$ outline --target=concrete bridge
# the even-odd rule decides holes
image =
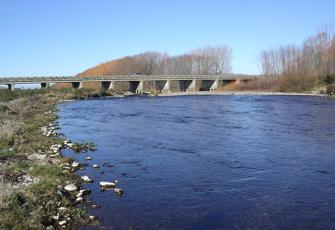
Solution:
[[[76,76],[65,76],[43,77],[8,77],[0,78],[0,85],[6,85],[9,90],[14,90],[16,84],[40,84],[42,89],[50,86],[50,84],[63,83],[70,83],[73,89],[83,88],[85,83],[94,82],[99,83],[101,88],[104,89],[119,91],[130,91],[139,94],[149,91],[163,92],[194,91],[204,90],[211,91],[215,90],[222,86],[233,82],[250,81],[258,78],[260,76],[254,75],[232,74],[226,74],[222,75],[124,75],[102,76],[92,76],[88,77]]]

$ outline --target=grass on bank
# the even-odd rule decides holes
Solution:
[[[223,87],[223,90],[239,90],[258,91],[281,92],[307,93],[318,93],[322,94],[335,95],[335,76],[317,77],[303,77],[298,75],[289,77],[283,76],[275,78],[270,78],[264,77],[257,80],[242,82],[238,84],[231,84],[227,86]]]
[[[66,207],[71,207],[73,201],[73,197],[69,196],[61,196],[57,195],[58,186],[68,183],[78,183],[78,178],[72,173],[64,173],[60,164],[69,160],[64,158],[59,158],[54,161],[33,159],[28,159],[31,154],[43,154],[48,155],[49,148],[52,144],[61,143],[62,139],[55,137],[45,137],[41,135],[40,130],[41,127],[53,122],[58,118],[55,114],[46,112],[55,109],[55,105],[62,100],[82,99],[87,98],[112,95],[110,92],[101,92],[83,89],[78,90],[66,89],[41,89],[39,90],[18,90],[14,91],[0,90],[0,229],[42,229],[49,225],[52,225],[57,228],[57,223],[50,217],[57,214],[58,210],[58,203]],[[23,175],[29,176],[39,179],[28,187],[18,186],[16,179]],[[69,211],[71,218],[79,220],[83,215],[85,211],[72,207]]]

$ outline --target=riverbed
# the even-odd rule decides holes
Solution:
[[[335,101],[329,98],[301,96],[232,95],[228,96],[200,95],[199,96],[151,97],[130,97],[88,100],[64,103],[59,105],[59,123],[63,134],[69,139],[80,142],[87,141],[96,142],[97,151],[83,154],[75,154],[66,149],[64,154],[88,165],[78,175],[88,175],[94,179],[94,183],[83,186],[92,190],[91,198],[101,208],[89,210],[90,214],[98,216],[102,227],[109,229],[265,229],[304,229],[308,228],[329,229],[335,225]],[[126,192],[120,197],[111,191],[100,192],[99,181],[119,181],[118,186]],[[92,156],[92,161],[85,161],[86,156]],[[91,168],[92,164],[98,164],[99,168]]]

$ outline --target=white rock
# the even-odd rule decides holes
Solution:
[[[61,221],[59,221],[59,225],[62,226],[67,224],[67,221],[65,220]]]
[[[78,192],[82,194],[82,196],[88,195],[92,192],[91,191],[90,189],[83,189]]]
[[[48,226],[44,229],[47,230],[55,230],[55,228],[54,227],[50,225],[51,226]]]
[[[25,176],[24,179],[25,182],[28,183],[34,182],[34,179],[33,178],[29,176]]]
[[[47,156],[47,155],[40,153],[35,153],[28,155],[28,159],[31,160],[44,160]]]
[[[81,176],[81,179],[85,182],[92,183],[93,181],[94,180],[88,177],[89,176],[83,175],[85,176]]]
[[[77,197],[76,200],[77,203],[82,203],[83,202],[83,198],[81,197]]]
[[[58,155],[59,157],[59,153],[57,153],[55,154],[49,155],[50,158],[56,158]]]
[[[92,222],[93,221],[97,220],[97,217],[95,216],[89,216],[89,218]]]
[[[84,159],[88,160],[92,160],[92,157],[89,156]]]
[[[67,191],[72,192],[73,191],[77,191],[78,189],[76,185],[74,184],[69,184],[67,185],[63,188]]]
[[[117,195],[122,196],[124,192],[123,190],[119,188],[115,188],[114,191]]]
[[[80,166],[80,163],[75,161],[72,163],[72,167],[75,168],[76,168]]]
[[[92,165],[93,168],[99,168],[100,166],[96,164]]]
[[[83,189],[81,190],[77,193],[76,197],[80,197],[88,195],[91,193],[91,190],[87,189]]]
[[[102,181],[101,183],[100,181],[100,187],[105,188],[115,188],[116,184],[112,182],[106,182]]]
[[[61,212],[68,211],[68,208],[64,207],[60,207],[57,209]]]
[[[68,170],[72,169],[68,166],[63,166],[63,169]]]

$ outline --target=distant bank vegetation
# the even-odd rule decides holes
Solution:
[[[255,89],[264,90],[287,91],[307,91],[320,86],[327,86],[328,93],[334,93],[335,76],[335,35],[329,26],[323,26],[317,34],[309,37],[300,45],[287,45],[272,49],[269,49],[261,52],[260,57],[260,61],[262,72],[264,76],[261,80],[238,86],[241,89]]]
[[[224,89],[235,90],[261,90],[291,92],[307,92],[316,89],[325,93],[335,94],[335,35],[332,31],[329,26],[322,26],[318,33],[308,38],[300,45],[286,45],[262,51],[259,56],[259,61],[261,68],[262,76],[260,80],[226,86]],[[174,75],[191,74],[195,75],[204,74],[222,74],[231,73],[232,50],[229,46],[224,46],[205,47],[194,50],[181,55],[171,56],[169,54],[149,51],[141,54],[125,57],[102,63],[79,74],[81,76],[125,75],[133,74],[154,75]],[[98,84],[94,83],[85,83],[84,86],[88,88],[99,88]]]

